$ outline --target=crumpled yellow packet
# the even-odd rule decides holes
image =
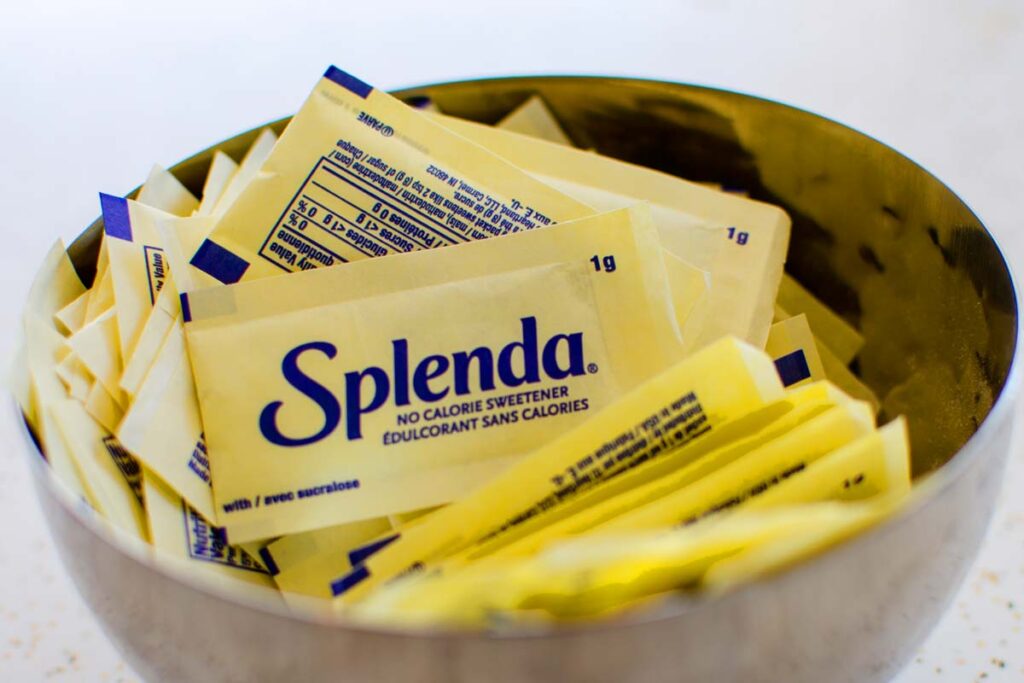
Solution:
[[[789,387],[797,387],[825,379],[826,375],[806,314],[799,315],[777,322],[770,328],[765,350],[774,360],[784,386]]]
[[[221,523],[239,540],[272,536],[449,502],[507,466],[509,459],[535,448],[553,432],[579,422],[673,361],[653,335],[651,303],[622,267],[619,292],[592,281],[605,276],[586,261],[529,268],[319,307],[312,318],[308,309],[230,326],[188,329],[190,350],[214,472],[214,493]],[[243,359],[235,352],[240,338],[252,346]]]
[[[593,214],[591,208],[552,189],[406,105],[335,67],[329,69],[291,122],[259,173],[225,214],[191,262],[224,283],[463,242],[532,228]]]
[[[103,216],[105,241],[107,248],[114,295],[118,334],[122,359],[129,359],[147,316],[170,273],[156,223],[169,214],[138,202],[101,193],[100,197]]]
[[[798,477],[816,460],[838,448],[874,430],[874,414],[869,405],[859,401],[853,401],[830,409],[740,458],[681,488],[606,521],[592,528],[597,532],[617,533],[662,527],[690,525],[721,512],[744,504],[792,477]]]
[[[569,502],[636,461],[654,459],[719,428],[725,423],[782,397],[783,391],[773,364],[765,354],[735,339],[727,337],[694,354],[626,394],[587,421],[545,443],[494,478],[407,531],[396,541],[332,584],[332,588],[345,604],[360,600],[376,586],[400,574],[424,568],[477,542],[512,528],[549,509]]]
[[[129,453],[86,412],[83,406],[73,399],[61,399],[46,406],[63,440],[65,448],[77,467],[88,501],[111,524],[133,536],[144,540],[148,537],[138,465]]]
[[[712,274],[711,312],[702,343],[707,343],[729,333],[760,347],[764,344],[772,318],[773,307],[783,270],[790,232],[790,220],[781,208],[708,189],[672,176],[607,157],[451,117],[435,116],[436,120],[460,134],[464,135],[565,193],[602,211],[641,201],[649,201],[665,248],[694,266]]]
[[[216,150],[214,154],[204,182],[201,199],[198,207],[195,211],[196,216],[206,216],[212,214],[219,200],[227,189],[238,170],[239,166],[232,158],[223,152]]]
[[[520,105],[510,112],[496,124],[497,128],[534,137],[558,144],[569,146],[574,145],[560,125],[547,105],[539,95],[532,95]]]
[[[787,313],[784,317],[800,314],[806,314],[810,326],[816,337],[833,352],[843,365],[848,365],[864,345],[864,338],[856,329],[819,300],[790,275],[784,274],[780,285],[776,302],[777,306]]]
[[[851,400],[830,384],[823,382],[790,392],[785,397],[725,424],[708,435],[654,461],[646,463],[609,480],[567,504],[518,525],[509,531],[473,545],[446,561],[445,568],[472,562],[533,554],[555,540],[581,533],[685,487],[753,452],[765,453],[763,446],[783,437],[815,417],[836,406],[848,404]]]
[[[183,184],[169,171],[158,165],[154,165],[137,197],[138,202],[173,215],[188,216],[198,209],[200,203]]]
[[[188,505],[154,474],[146,470],[143,477],[146,506],[151,542],[158,551],[187,563],[190,570],[215,582],[237,582],[270,588],[274,583],[268,571],[257,558],[230,544],[224,530],[214,526]]]

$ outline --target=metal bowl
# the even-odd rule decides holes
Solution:
[[[717,598],[684,596],[615,622],[541,630],[486,633],[387,630],[338,620],[324,612],[292,613],[276,602],[210,588],[158,559],[142,544],[110,531],[52,480],[27,429],[26,442],[39,498],[68,572],[108,634],[134,668],[150,680],[561,681],[874,681],[887,679],[901,668],[941,616],[977,551],[993,509],[1007,456],[1020,372],[1013,360],[1019,322],[1010,270],[991,236],[955,193],[907,158],[863,134],[813,114],[745,95],[678,84],[607,78],[550,77],[464,82],[423,87],[398,93],[405,98],[428,96],[446,112],[492,123],[532,93],[542,94],[577,145],[694,180],[711,180],[785,207],[794,220],[788,270],[864,332],[868,341],[857,362],[861,376],[885,399],[883,413],[909,413],[917,484],[912,504],[896,518],[810,561]],[[72,258],[86,282],[92,279],[100,229],[98,220],[71,247]],[[187,186],[199,191],[214,147],[172,169]],[[215,146],[238,158],[256,135],[251,131]]]

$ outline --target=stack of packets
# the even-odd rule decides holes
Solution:
[[[903,419],[876,427],[878,402],[847,368],[864,342],[857,331],[784,273],[790,219],[776,207],[574,148],[540,98],[532,98],[496,126],[483,126],[407,105],[332,66],[279,139],[264,130],[240,163],[217,151],[198,200],[168,172],[156,167],[135,200],[101,194],[104,234],[92,287],[84,287],[61,244],[52,249],[30,293],[15,389],[54,475],[111,526],[153,545],[158,562],[188,565],[195,575],[233,586],[276,588],[290,606],[325,605],[365,619],[472,627],[510,622],[589,619],[614,615],[686,590],[720,591],[818,552],[893,513],[911,490],[907,432]]]

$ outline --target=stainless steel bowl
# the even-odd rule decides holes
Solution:
[[[547,630],[474,633],[387,630],[337,620],[322,612],[294,615],[273,601],[210,589],[155,558],[144,545],[110,532],[55,484],[26,429],[26,443],[37,492],[67,570],[107,633],[135,669],[150,680],[593,681],[880,681],[899,671],[942,614],[978,550],[993,508],[1007,455],[1020,374],[1015,358],[1018,319],[1012,276],[991,235],[950,189],[908,159],[869,137],[811,113],[745,95],[683,85],[622,79],[557,77],[459,82],[403,91],[400,97],[429,96],[447,112],[491,123],[532,93],[541,92],[577,145],[689,178],[716,181],[786,207],[795,221],[788,270],[864,331],[869,340],[858,360],[861,375],[886,399],[887,412],[909,412],[918,485],[912,505],[895,519],[817,558],[718,598],[681,598],[620,621]],[[100,229],[98,220],[70,248],[83,279],[92,279]],[[198,192],[214,147],[173,168],[184,183]],[[215,146],[238,158],[256,134],[251,131]]]

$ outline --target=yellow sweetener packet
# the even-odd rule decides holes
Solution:
[[[533,95],[505,116],[496,124],[497,128],[526,135],[562,145],[573,146],[572,142],[560,125],[552,112],[542,98],[538,95]]]
[[[834,383],[851,396],[860,400],[866,401],[872,405],[877,413],[882,405],[873,390],[862,382],[839,357],[834,354],[823,341],[814,335],[815,344],[825,376],[830,381]],[[782,322],[792,317],[788,311],[776,304],[774,316],[776,322]]]
[[[623,396],[587,421],[549,441],[510,466],[507,470],[402,534],[399,539],[332,584],[334,592],[346,602],[354,602],[368,594],[372,588],[400,574],[426,567],[474,543],[513,527],[560,504],[565,504],[636,461],[654,459],[720,428],[725,422],[780,398],[783,391],[773,365],[765,354],[735,339],[727,337],[694,354]]]
[[[189,364],[184,334],[179,318],[171,324],[161,347],[134,399],[120,422],[117,432],[118,439],[148,468],[152,470],[205,519],[216,520],[212,494],[210,465],[203,433],[203,427],[196,403],[195,385]]]
[[[874,413],[866,403],[855,401],[832,408],[779,437],[688,485],[594,527],[595,531],[616,533],[634,530],[693,524],[713,515],[739,506],[763,494],[790,478],[800,476],[811,463],[832,451],[874,430]]]
[[[147,525],[144,511],[139,467],[130,454],[86,412],[82,405],[72,399],[62,399],[47,406],[63,439],[66,451],[74,460],[89,503],[112,525],[138,538],[147,539]]]
[[[349,552],[384,534],[391,534],[391,526],[385,517],[349,523],[282,537],[266,546],[260,554],[287,603],[292,595],[324,598],[328,599],[332,597],[330,585],[331,580],[351,569]]]
[[[332,598],[331,582],[398,538],[399,532],[421,522],[438,508],[433,507],[394,515],[340,525],[282,537],[265,547],[260,554],[272,574],[286,601],[297,606],[306,602],[294,600],[294,596]]]
[[[224,194],[238,170],[239,166],[232,158],[218,149],[214,154],[204,182],[201,200],[195,212],[196,216],[205,216],[213,214],[219,200]]]
[[[214,473],[214,494],[221,522],[239,540],[278,535],[450,502],[508,465],[510,458],[530,451],[555,431],[574,425],[675,360],[652,336],[654,317],[635,268],[619,267],[609,276],[587,260],[529,268],[408,290],[239,323],[188,329],[190,351]],[[597,284],[594,279],[616,275],[622,289]],[[236,352],[239,338],[251,346],[244,358]],[[639,327],[627,325],[622,311],[628,308]]]
[[[147,516],[151,541],[155,549],[188,564],[189,570],[216,583],[237,582],[270,588],[275,586],[268,570],[256,559],[243,550],[230,544],[224,530],[212,525],[178,496],[154,474],[145,470],[143,478]]]
[[[827,383],[819,383],[801,390],[787,392],[787,396],[739,418],[729,421],[703,438],[691,442],[657,460],[645,462],[610,479],[570,502],[526,521],[503,533],[471,546],[445,562],[446,567],[489,559],[532,554],[557,539],[579,534],[683,488],[772,442],[833,407],[849,403],[850,399]]]
[[[389,261],[374,261],[275,279],[272,297],[264,296],[261,283],[244,284],[223,292],[230,294],[229,308],[238,314],[257,309],[268,316],[291,311],[297,299],[313,306],[339,300],[390,292],[410,286],[450,280],[456,272],[465,277],[536,263],[540,253],[554,261],[576,257],[593,265],[589,259],[595,252],[611,257],[607,263],[614,267],[642,270],[649,297],[667,307],[664,282],[656,268],[642,267],[646,260],[659,253],[655,232],[643,210],[636,208],[555,226],[548,230],[506,237],[502,246],[463,245],[467,252],[442,251]],[[159,371],[148,374],[119,431],[119,437],[202,513],[213,516],[209,495],[194,481],[197,463],[194,457],[203,441],[202,421],[194,393],[187,349],[177,342],[163,346],[158,361]],[[172,284],[186,291],[209,284],[209,276],[188,265],[184,257],[200,243],[209,227],[210,219],[169,219],[160,224],[167,257],[174,275]],[[660,329],[649,334],[671,348],[675,344],[673,332],[660,315],[653,321]],[[239,319],[219,304],[212,306],[220,314],[208,323],[224,324]],[[630,324],[648,330],[642,308],[628,312]],[[191,298],[197,317],[203,318],[203,298]],[[206,293],[214,303],[225,294]],[[494,264],[495,254],[501,254],[502,265]],[[374,271],[371,276],[363,271],[364,267]],[[601,260],[602,273],[609,267]]]
[[[200,203],[183,184],[169,171],[158,165],[154,165],[137,197],[138,202],[173,215],[188,216],[198,209]]]
[[[898,491],[890,494],[884,494],[860,501],[821,503],[794,507],[794,511],[804,516],[808,521],[817,523],[801,532],[770,539],[752,546],[733,556],[719,560],[708,568],[702,580],[702,589],[714,594],[721,593],[763,576],[774,573],[815,555],[889,518],[898,512],[908,499],[907,493]],[[766,512],[759,510],[750,514],[762,515]]]
[[[797,387],[825,379],[826,374],[806,315],[802,314],[776,323],[771,326],[765,348],[766,353],[773,358],[784,386],[789,387]]]
[[[225,214],[191,263],[224,283],[469,241],[591,215],[590,207],[557,192],[484,149],[451,132],[423,114],[335,67],[330,67],[291,122],[260,171]]]
[[[650,202],[664,248],[692,265],[711,273],[711,315],[705,328],[703,344],[730,333],[757,346],[763,346],[772,320],[773,307],[783,270],[789,240],[790,220],[778,207],[711,190],[681,179],[599,155],[455,118],[438,116],[437,120],[530,173],[542,181],[599,210],[609,210],[640,201]]]
[[[911,489],[911,471],[909,437],[905,418],[900,417],[881,428],[865,435],[809,464],[806,471],[799,476],[789,478],[771,490],[749,501],[744,510],[776,506],[818,502],[829,500],[858,500],[882,494],[907,494]]]
[[[812,330],[817,338],[834,353],[837,358],[846,366],[850,363],[864,345],[864,339],[860,332],[819,300],[790,275],[784,273],[778,292],[776,303],[782,309],[792,315],[805,314]]]
[[[118,333],[122,358],[130,358],[144,323],[169,274],[169,270],[156,226],[156,222],[169,214],[140,203],[105,194],[100,194],[110,271],[113,286]]]

